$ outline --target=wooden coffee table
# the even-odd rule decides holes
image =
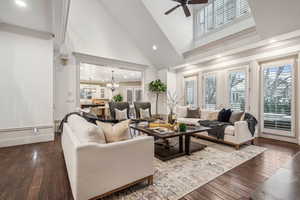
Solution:
[[[130,126],[130,128],[136,131],[141,132],[150,136],[153,136],[156,140],[159,139],[165,140],[170,139],[174,139],[178,138],[178,144],[174,146],[167,146],[167,147],[160,144],[155,143],[155,157],[163,161],[165,161],[186,155],[190,155],[194,152],[199,151],[205,148],[207,146],[202,144],[196,143],[191,141],[191,136],[192,138],[193,134],[210,130],[211,128],[202,126],[198,127],[192,126],[188,126],[186,132],[175,131],[171,130],[167,133],[165,134],[161,134],[147,127],[136,125],[138,124],[134,124]]]

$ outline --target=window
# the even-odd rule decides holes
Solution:
[[[142,100],[142,89],[134,89],[135,95],[135,102],[141,102]]]
[[[263,132],[277,134],[282,135],[293,135],[293,130],[292,132],[293,124],[293,109],[294,95],[293,82],[294,80],[293,75],[293,71],[294,59],[270,63],[266,63],[262,65],[262,115],[263,121],[262,126]]]
[[[133,104],[133,89],[126,89],[126,99],[127,101],[130,105]]]
[[[82,84],[80,84],[80,99],[90,99],[97,98],[97,92],[98,86],[94,85]]]
[[[204,76],[204,96],[204,108],[210,110],[215,110],[216,108],[216,91],[217,93],[216,84],[216,76],[212,74],[209,74]]]
[[[246,70],[241,70],[239,71],[230,71],[228,76],[229,84],[229,105],[231,109],[239,111],[246,111],[247,91],[246,92],[247,85]]]
[[[191,105],[196,107],[198,105],[197,102],[197,78],[196,76],[194,77],[185,78],[185,105]]]
[[[208,32],[216,28],[220,27],[224,24],[229,23],[233,21],[237,18],[247,14],[250,13],[250,8],[247,0],[213,0],[209,3],[202,7],[194,9],[194,35],[195,39],[199,38],[199,37]]]

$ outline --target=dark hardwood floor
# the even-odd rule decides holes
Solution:
[[[1,174],[0,183],[0,200],[21,200],[25,199],[56,200],[72,200],[72,196],[69,184],[60,142],[60,136],[53,142],[18,146],[0,149],[0,170]],[[256,157],[233,169],[182,198],[181,200],[224,200],[249,199],[251,193],[258,185],[266,180],[277,170],[296,154],[300,149],[298,145],[266,139],[259,138],[254,144],[268,148],[268,150]]]

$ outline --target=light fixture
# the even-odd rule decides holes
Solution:
[[[222,55],[218,55],[215,57],[220,58],[222,57]]]
[[[158,49],[156,45],[153,45],[152,48],[155,52],[157,49]]]
[[[271,39],[270,38],[269,43],[273,43],[278,41],[275,39]]]
[[[24,7],[23,8],[27,7],[27,3],[25,1],[21,0],[15,0],[15,4],[20,7]]]
[[[115,82],[114,76],[114,72],[112,69],[112,77],[111,82],[106,84],[106,87],[110,89],[111,89],[112,92],[114,92],[116,88],[120,87],[119,86],[119,84]]]

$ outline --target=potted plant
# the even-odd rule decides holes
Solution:
[[[122,102],[123,100],[123,96],[120,94],[116,94],[118,95],[113,96],[113,98],[112,98],[114,102]]]
[[[149,87],[149,91],[150,91],[156,94],[156,116],[158,113],[158,102],[159,94],[165,93],[167,89],[167,85],[164,83],[159,79],[158,79],[156,80],[155,80],[151,82],[150,81]]]

